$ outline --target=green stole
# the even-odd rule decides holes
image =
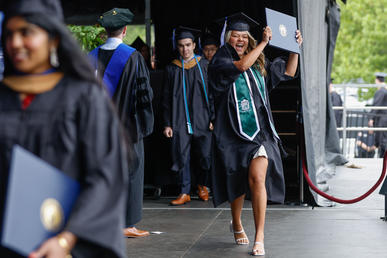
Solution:
[[[234,94],[235,99],[237,108],[237,116],[239,124],[240,133],[244,136],[250,140],[253,140],[258,133],[260,129],[258,121],[257,114],[252,94],[251,88],[250,81],[246,72],[242,72],[237,79],[233,84]]]
[[[250,81],[247,72],[243,72],[237,79],[233,84],[234,94],[235,99],[237,108],[237,114],[240,132],[244,136],[249,140],[253,140],[260,130],[258,119],[253,97],[252,92]],[[266,102],[265,85],[263,78],[258,71],[253,68],[249,69],[253,76],[255,84],[259,91],[260,95],[265,107],[267,113],[269,114]],[[271,120],[269,115],[270,126],[275,136],[279,138],[277,133]]]

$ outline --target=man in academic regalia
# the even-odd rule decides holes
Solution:
[[[132,21],[133,15],[128,9],[115,8],[102,14],[98,20],[99,24],[105,28],[108,36],[106,43],[93,50],[90,55],[94,57],[97,74],[103,78],[108,93],[117,107],[119,115],[133,145],[133,156],[129,165],[129,189],[126,219],[126,227],[123,234],[128,237],[139,237],[149,235],[149,231],[138,230],[133,226],[141,220],[142,214],[144,170],[144,153],[143,138],[152,133],[153,129],[153,111],[151,102],[153,97],[153,93],[150,85],[149,72],[143,58],[139,52],[123,43],[127,30],[126,26]]]
[[[387,106],[387,90],[385,81],[386,73],[379,72],[375,74],[375,83],[381,86],[375,93],[373,100],[373,106]],[[387,110],[372,110],[373,118],[369,122],[369,126],[380,127],[387,127]],[[387,148],[387,131],[381,131],[376,133],[375,145],[380,149],[378,151],[380,159],[381,157],[382,159]]]
[[[162,99],[164,135],[172,140],[172,170],[178,173],[180,179],[179,182],[181,187],[179,197],[171,202],[171,205],[181,205],[190,201],[191,179],[191,162],[195,172],[196,181],[198,185],[198,193],[200,198],[205,201],[208,201],[207,178],[210,167],[211,133],[212,127],[210,116],[210,107],[211,99],[208,92],[207,77],[207,71],[208,61],[200,57],[195,55],[195,37],[201,32],[189,28],[179,27],[176,31],[174,42],[177,46],[179,57],[166,67],[165,74],[165,80]]]
[[[332,106],[343,106],[343,102],[341,96],[334,90],[332,82],[333,82],[333,78],[330,79],[329,90],[330,96],[331,98]],[[337,127],[341,127],[342,123],[342,110],[334,110],[335,118]]]
[[[204,37],[202,45],[203,51],[203,56],[210,62],[212,58],[215,54],[218,49],[219,45],[219,40],[213,35],[209,33],[207,33]]]

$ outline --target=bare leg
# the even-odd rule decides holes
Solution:
[[[242,195],[234,200],[231,204],[231,208],[232,218],[233,229],[235,232],[239,232],[243,230],[243,227],[241,221],[241,215],[244,201],[245,195]],[[243,233],[234,233],[235,240],[240,244],[245,244],[249,243],[246,235],[243,231]],[[239,241],[236,240],[242,238],[247,238]]]
[[[267,202],[267,194],[265,185],[266,175],[268,164],[268,160],[264,157],[259,157],[252,160],[250,164],[249,171],[249,183],[251,194],[252,203],[254,218],[256,232],[255,237],[255,242],[264,242],[264,232],[265,218]],[[258,245],[254,245],[253,249],[257,249],[259,250],[263,249],[263,246]]]

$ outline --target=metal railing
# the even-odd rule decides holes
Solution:
[[[368,122],[371,118],[377,116],[370,111],[377,110],[387,110],[387,106],[348,106],[348,89],[352,88],[356,89],[361,88],[379,88],[383,86],[379,84],[332,84],[333,88],[342,88],[343,106],[333,106],[333,110],[342,110],[342,126],[337,128],[338,131],[341,132],[342,144],[342,153],[347,159],[350,152],[348,148],[347,149],[347,144],[352,144],[348,140],[355,138],[354,143],[354,153],[356,153],[356,143],[358,134],[353,132],[363,132],[372,130],[376,132],[387,131],[387,127],[369,127]],[[354,118],[355,120],[355,126],[352,125]],[[352,123],[348,127],[348,122]]]

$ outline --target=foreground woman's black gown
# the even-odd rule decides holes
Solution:
[[[78,241],[72,253],[74,257],[126,257],[122,231],[124,227],[124,217],[126,205],[127,187],[127,164],[125,147],[121,135],[119,120],[112,107],[110,101],[102,90],[95,85],[70,78],[64,77],[52,90],[37,95],[26,109],[22,109],[19,94],[0,82],[0,217],[2,222],[5,197],[12,147],[17,144],[33,153],[81,183],[81,191],[74,206],[65,229],[73,233],[78,237]],[[0,246],[0,257],[18,257],[17,255]]]

